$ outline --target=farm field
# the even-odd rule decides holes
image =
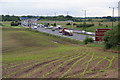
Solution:
[[[20,27],[18,28],[5,27],[4,29],[3,27],[3,54],[2,52],[3,59],[2,66],[3,72],[2,74],[3,78],[118,78],[118,54],[116,53],[106,52],[101,49],[100,49],[97,47],[88,47],[84,45],[80,45],[71,43],[62,39],[60,39],[56,37],[48,36],[37,32],[33,32]]]
[[[93,21],[93,22],[91,22],[89,21],[89,22],[86,22],[86,24],[94,24],[94,26],[86,28],[86,31],[88,31],[88,32],[94,32],[96,28],[112,28],[112,22],[95,22]],[[57,22],[57,25],[61,25],[66,28],[77,29],[77,30],[84,30],[85,28],[77,28],[76,25],[73,26],[72,25],[66,25],[67,23],[59,23],[59,21],[56,21]],[[76,24],[83,24],[84,22],[72,22]],[[116,22],[114,22],[114,26],[116,26],[119,23],[116,21]],[[37,23],[41,24],[40,21],[37,21]],[[51,22],[50,24],[53,24],[54,23],[54,21]],[[99,23],[102,24],[102,26],[99,26]],[[108,27],[105,26],[108,25]],[[50,22],[50,21],[47,21]],[[44,24],[42,23],[42,24]],[[69,23],[69,22],[68,22]],[[72,24],[72,23],[71,23]]]

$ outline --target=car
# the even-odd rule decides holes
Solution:
[[[49,27],[44,27],[46,29]]]
[[[53,26],[52,31],[55,31],[57,29],[54,27]]]
[[[84,33],[87,32],[83,30],[80,32]]]
[[[48,27],[49,23],[45,23],[44,26],[47,27]]]
[[[57,30],[62,29],[62,26],[60,25],[58,25],[54,28]]]
[[[62,29],[61,30],[60,28],[59,33],[62,33]]]
[[[52,26],[48,26],[47,29],[52,29],[54,27]]]
[[[35,29],[37,29],[37,26],[32,27]]]

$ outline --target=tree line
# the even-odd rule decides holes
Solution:
[[[63,16],[65,15],[51,16],[34,16],[30,15],[24,16],[19,16],[11,15],[13,16],[7,15],[1,15],[2,17],[2,21],[18,21],[22,19],[23,17],[24,19],[37,18],[39,20],[44,20],[48,21],[46,20],[51,21],[56,21],[54,20],[61,21],[66,21],[70,20],[76,22],[81,22],[85,21],[85,18],[83,17],[74,17],[69,15]],[[107,19],[105,20],[101,20],[101,22],[108,21],[115,21],[120,20],[118,17],[114,17],[114,18],[110,16],[106,16],[108,17],[86,17],[86,21],[94,21],[94,19]]]
[[[18,16],[11,15],[13,16],[7,15],[1,15],[2,19],[2,21],[19,21],[20,19],[20,17]]]

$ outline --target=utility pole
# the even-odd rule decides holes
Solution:
[[[69,13],[67,10],[67,15],[68,17]]]
[[[112,8],[112,19],[113,17],[112,24],[112,29],[114,26],[114,12],[115,8],[119,8],[117,7],[110,7],[108,8]]]
[[[84,17],[85,15],[84,22],[84,27],[86,31],[86,20],[87,10],[83,10],[84,12]]]
[[[55,14],[55,26],[56,24],[56,12]]]
[[[110,7],[108,8],[112,8],[112,19],[113,17],[112,22],[112,29],[114,26],[113,20],[114,18],[114,11],[115,7]]]

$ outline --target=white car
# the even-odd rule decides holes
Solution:
[[[32,27],[35,29],[37,29],[37,26]]]
[[[90,32],[86,32],[86,34],[92,35],[94,33]]]
[[[87,32],[83,30],[80,32],[84,33]]]
[[[49,26],[46,28],[51,29],[53,28],[53,26]]]
[[[62,26],[61,25],[57,25],[56,28],[57,29],[62,29]]]

